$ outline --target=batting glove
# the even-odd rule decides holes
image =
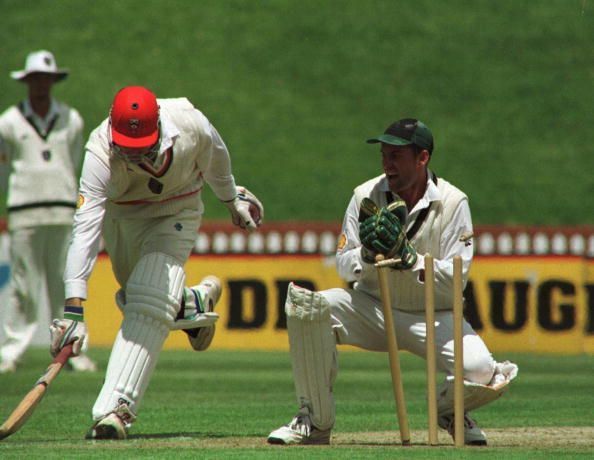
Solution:
[[[237,196],[232,200],[224,202],[231,214],[233,224],[238,226],[251,232],[255,231],[261,224],[264,214],[264,209],[262,204],[255,195],[245,188],[246,187],[237,186]]]
[[[64,319],[54,319],[50,326],[50,353],[55,357],[63,347],[70,343],[73,343],[73,355],[78,356],[83,351],[87,349],[87,343],[88,337],[87,328],[84,320],[82,307],[65,306]]]

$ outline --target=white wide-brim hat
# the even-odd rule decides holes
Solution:
[[[67,69],[58,69],[54,56],[51,52],[44,50],[32,52],[26,57],[25,69],[11,72],[11,77],[16,80],[22,80],[32,73],[39,73],[52,74],[56,76],[56,81],[60,81],[67,77],[69,70]]]

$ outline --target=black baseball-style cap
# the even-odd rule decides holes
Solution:
[[[383,143],[400,146],[413,144],[432,153],[434,146],[433,135],[427,126],[419,120],[410,118],[405,118],[393,123],[386,129],[384,133],[374,138],[368,139],[366,143]]]

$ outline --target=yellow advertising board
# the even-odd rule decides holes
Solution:
[[[192,256],[186,266],[187,283],[196,284],[206,275],[213,274],[222,279],[223,293],[216,310],[220,317],[217,323],[217,330],[211,348],[234,349],[240,348],[270,350],[289,349],[284,317],[284,303],[289,282],[293,281],[307,288],[319,290],[347,285],[337,275],[333,259],[320,256],[270,256],[238,255],[206,256]],[[117,287],[108,257],[100,255],[89,283],[89,299],[85,305],[85,316],[90,331],[91,345],[96,346],[110,346],[115,338],[122,316],[115,304],[114,297]],[[165,344],[166,348],[190,348],[185,333],[176,331],[171,333]]]
[[[465,316],[493,351],[524,351],[566,353],[594,352],[594,262],[580,257],[476,257],[472,267],[470,281],[465,292]],[[291,280],[310,289],[320,290],[335,287],[347,287],[336,273],[333,259],[315,255],[283,255],[275,256],[235,255],[210,256],[191,256],[186,266],[188,284],[196,284],[204,275],[213,274],[221,278],[223,285],[223,294],[217,309],[220,317],[212,347],[222,349],[237,349],[288,350],[284,310],[284,302],[288,284]],[[100,256],[89,284],[89,298],[85,310],[93,346],[111,346],[123,317],[113,302],[117,287],[107,256]],[[189,348],[185,333],[176,330],[167,340],[165,348]]]
[[[584,273],[585,269],[584,259],[576,257],[485,257],[476,259],[471,270],[471,282],[465,293],[465,315],[492,351],[530,351],[564,353],[578,353],[584,351],[585,329],[588,315]]]

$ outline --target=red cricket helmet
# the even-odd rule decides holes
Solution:
[[[137,149],[151,147],[159,140],[159,107],[154,93],[142,86],[128,86],[120,90],[115,96],[110,113],[110,121],[111,139],[113,143],[120,147]]]

